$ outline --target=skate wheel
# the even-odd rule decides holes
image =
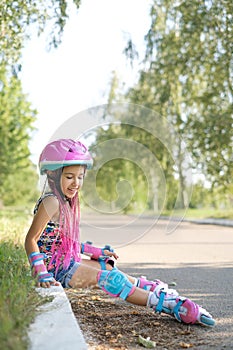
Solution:
[[[201,323],[207,326],[214,326],[215,324],[215,320],[207,316],[203,315],[202,315],[200,319]]]

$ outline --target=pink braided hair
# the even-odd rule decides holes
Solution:
[[[63,268],[65,271],[69,266],[70,262],[72,258],[76,261],[81,261],[80,250],[80,232],[79,228],[80,218],[80,204],[79,200],[78,193],[71,199],[67,200],[61,191],[60,186],[60,179],[63,169],[63,167],[53,171],[53,176],[48,176],[48,183],[52,192],[54,193],[57,198],[59,202],[60,211],[59,220],[59,230],[61,242],[59,246],[56,245],[56,241],[54,241],[51,248],[52,256],[50,263],[50,265],[55,264],[56,268],[55,275],[56,275],[62,262]],[[67,201],[70,204],[67,207]]]

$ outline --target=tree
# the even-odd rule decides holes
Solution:
[[[33,125],[37,112],[31,106],[22,90],[21,83],[17,76],[21,68],[20,61],[22,49],[27,39],[30,39],[30,34],[35,29],[39,36],[45,29],[49,27],[49,48],[56,47],[60,44],[64,28],[69,15],[69,2],[64,0],[40,0],[36,1],[26,0],[20,0],[8,1],[4,0],[0,2],[0,161],[1,165],[0,178],[0,199],[3,199],[6,204],[12,204],[20,200],[20,196],[29,200],[34,196],[31,186],[35,179],[35,171],[30,160],[29,142],[33,131]],[[82,0],[72,0],[78,9],[81,1]],[[5,192],[6,187],[8,191],[8,198]],[[17,188],[12,185],[11,181],[15,182],[14,184]],[[27,195],[27,191],[31,192]],[[27,181],[24,180],[28,177]]]
[[[114,205],[119,208],[118,204],[126,210],[145,209],[153,209],[157,214],[163,207],[174,205],[176,199],[176,195],[175,191],[170,191],[174,184],[173,179],[173,169],[174,163],[169,145],[171,136],[166,124],[166,120],[157,118],[157,115],[152,111],[141,106],[124,103],[113,103],[119,97],[117,93],[117,85],[113,76],[114,85],[111,85],[110,93],[109,104],[104,107],[98,114],[102,113],[103,119],[103,127],[98,129],[93,136],[93,142],[91,148],[95,160],[94,165],[94,170],[96,173],[96,181],[92,177],[92,182],[97,184],[95,189],[88,185],[84,187],[85,195],[92,194],[92,202],[95,206],[99,199],[93,195],[97,192],[103,201],[99,201],[99,205]],[[127,204],[126,196],[130,200],[130,204]]]
[[[227,187],[233,175],[232,158],[233,134],[232,124],[233,120],[232,111],[233,92],[232,87],[232,60],[233,44],[232,40],[233,22],[233,3],[229,0],[218,0],[208,1],[190,0],[181,2],[162,0],[155,0],[151,8],[151,25],[146,36],[147,49],[144,62],[146,66],[141,70],[138,84],[129,91],[130,100],[135,103],[139,103],[153,109],[166,118],[180,136],[180,140],[184,139],[192,156],[193,167],[204,173],[212,185],[222,185]],[[180,180],[182,181],[184,170],[184,162],[182,158],[182,147],[176,148],[176,154],[179,165]]]
[[[7,64],[11,66],[18,63],[25,40],[30,38],[30,33],[33,24],[39,36],[45,29],[46,25],[50,25],[49,43],[49,47],[56,47],[60,44],[63,31],[67,20],[69,16],[69,10],[68,1],[62,0],[39,0],[35,1],[27,0],[20,0],[10,1],[4,0],[0,2],[0,58],[0,63]],[[79,8],[81,0],[72,0],[78,9]]]
[[[8,76],[5,68],[1,67],[0,72],[0,162],[1,166],[0,177],[0,199],[5,189],[4,184],[9,174],[13,174],[30,165],[31,163],[29,158],[30,154],[29,147],[29,142],[33,129],[33,122],[35,121],[36,111],[32,109],[25,95],[23,94],[20,80],[15,76]]]
[[[5,206],[9,206],[16,205],[22,206],[33,203],[37,200],[39,195],[38,176],[36,170],[35,164],[31,164],[27,167],[23,168],[18,171],[13,172],[4,177],[3,186],[4,190],[1,195],[1,199]]]

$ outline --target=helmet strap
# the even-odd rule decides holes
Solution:
[[[42,191],[42,195],[44,195],[46,191],[46,189],[48,182],[48,177],[46,173],[46,178],[44,183]]]

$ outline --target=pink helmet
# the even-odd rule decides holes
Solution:
[[[39,159],[39,163],[40,173],[43,174],[48,170],[55,170],[62,167],[66,166],[75,165],[83,165],[87,166],[87,170],[91,168],[93,164],[92,158],[86,147],[79,141],[75,141],[71,139],[60,139],[50,143],[46,145],[41,154]]]

